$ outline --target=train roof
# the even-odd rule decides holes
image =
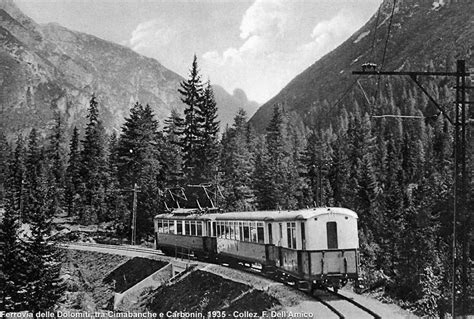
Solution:
[[[326,207],[322,208],[316,208],[297,210],[264,211],[231,212],[223,213],[203,213],[196,209],[179,209],[168,213],[156,215],[155,218],[174,219],[184,219],[191,220],[195,219],[208,220],[242,220],[265,221],[301,220],[305,220],[318,217],[317,216],[329,214],[340,214],[350,216],[354,218],[358,218],[357,214],[353,211],[345,208],[335,207]]]

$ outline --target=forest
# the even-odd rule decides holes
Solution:
[[[167,188],[193,184],[218,185],[223,195],[217,205],[224,211],[294,209],[318,206],[338,206],[350,208],[358,213],[362,268],[365,290],[383,289],[385,296],[422,315],[437,316],[449,310],[452,272],[451,259],[453,188],[453,128],[442,115],[433,113],[427,98],[404,81],[386,82],[369,106],[353,93],[336,113],[326,101],[320,108],[328,108],[327,117],[315,118],[313,127],[302,129],[293,123],[284,105],[275,105],[272,118],[263,134],[258,134],[249,124],[245,111],[239,111],[230,127],[219,127],[216,104],[210,82],[203,82],[195,57],[188,78],[181,83],[179,90],[185,107],[184,114],[174,111],[162,124],[156,120],[151,106],[135,102],[119,133],[107,134],[101,119],[100,95],[90,97],[86,127],[73,127],[71,135],[60,112],[45,135],[33,127],[26,137],[19,133],[14,141],[8,142],[5,131],[0,134],[0,182],[5,213],[1,224],[0,239],[3,243],[0,264],[0,285],[5,287],[0,298],[0,308],[46,310],[53,306],[61,292],[58,274],[57,246],[49,239],[52,217],[63,211],[83,224],[113,222],[118,236],[130,238],[133,185],[139,186],[137,206],[137,236],[140,241],[152,241],[152,217],[164,209],[163,196]],[[453,99],[446,83],[430,87],[441,100]],[[30,240],[21,240],[20,227],[25,223],[31,225]],[[410,117],[380,117],[375,114],[406,115]],[[469,230],[462,230],[464,216],[460,216],[460,234]]]

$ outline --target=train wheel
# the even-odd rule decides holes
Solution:
[[[303,280],[301,280],[297,282],[297,288],[302,291],[309,293],[311,293],[313,289],[312,286],[313,286],[312,282],[307,281]]]

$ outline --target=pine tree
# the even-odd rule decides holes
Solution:
[[[165,175],[166,181],[165,183],[166,187],[176,187],[183,184],[183,158],[180,146],[179,145],[179,137],[178,128],[182,126],[183,121],[176,109],[172,109],[170,117],[165,120],[163,132],[164,134],[164,143],[162,151],[163,155],[162,157],[164,170],[166,171]]]
[[[79,141],[79,135],[77,127],[74,127],[70,143],[69,150],[69,156],[68,165],[66,169],[66,184],[65,199],[65,203],[67,207],[67,211],[69,216],[76,216],[78,207],[77,207],[80,203],[80,199],[81,175],[81,153]]]
[[[289,173],[288,160],[289,154],[286,143],[285,138],[283,114],[279,106],[275,106],[272,119],[267,127],[267,132],[265,138],[266,152],[263,154],[257,154],[257,164],[255,173],[257,178],[256,189],[258,207],[261,209],[268,209],[285,208],[291,200],[288,196],[292,196],[292,194],[287,194],[286,189],[288,182]]]
[[[40,177],[43,173],[45,169],[44,156],[44,151],[40,144],[39,137],[36,129],[33,128],[30,133],[28,139],[28,147],[26,153],[26,158],[25,165],[26,169],[25,180],[25,189],[26,191],[24,203],[24,217],[26,221],[29,221],[31,209],[37,204],[37,202],[39,199],[35,197],[33,190],[37,188],[40,182]]]
[[[65,289],[60,278],[60,253],[55,243],[50,239],[51,235],[51,231],[52,219],[57,209],[54,198],[55,188],[54,175],[45,171],[38,175],[38,182],[35,186],[35,188],[30,190],[32,197],[36,199],[29,208],[31,234],[26,244],[26,259],[28,263],[26,291],[27,309],[32,312],[52,310]]]
[[[118,231],[117,234],[122,238],[125,234],[123,231],[126,227],[129,221],[129,211],[125,202],[126,195],[121,188],[119,180],[118,170],[119,160],[119,141],[116,133],[114,131],[110,138],[108,147],[109,151],[108,164],[108,174],[109,178],[105,187],[106,191],[106,201],[108,213],[107,220],[111,220],[115,222],[115,226]]]
[[[86,127],[84,139],[82,143],[81,162],[82,160],[81,171],[81,176],[84,187],[81,195],[83,202],[83,207],[81,215],[82,220],[91,223],[104,220],[106,218],[105,203],[105,190],[104,186],[107,180],[107,147],[105,130],[99,116],[98,103],[94,94],[90,99],[88,117],[89,121]]]
[[[18,220],[19,214],[19,207],[15,208],[15,196],[12,184],[14,181],[14,176],[8,167],[14,167],[14,160],[12,156],[5,170],[5,184],[4,215],[0,222],[0,288],[0,309],[13,312],[24,310],[26,303],[26,296],[27,292],[25,288],[27,280],[26,275],[27,264],[24,259],[25,253],[25,245],[19,239],[19,224]]]
[[[24,204],[26,196],[26,190],[25,186],[26,180],[26,149],[24,140],[21,134],[17,136],[16,145],[13,155],[12,163],[10,165],[10,172],[12,180],[9,186],[11,188],[12,196],[11,204],[14,210],[18,210],[20,222],[21,221],[24,213]]]
[[[219,152],[218,136],[219,128],[219,122],[217,119],[217,107],[214,96],[213,90],[209,81],[208,81],[204,89],[202,103],[199,108],[200,108],[203,121],[201,129],[201,135],[202,145],[200,157],[201,165],[201,174],[203,182],[210,182],[214,180],[217,169],[217,163]]]
[[[204,91],[201,77],[199,73],[196,56],[194,56],[189,78],[180,83],[181,88],[177,91],[182,95],[182,100],[186,107],[184,111],[184,121],[176,122],[177,128],[177,132],[180,136],[180,144],[183,154],[183,167],[188,183],[202,183],[201,171],[200,171],[202,163],[200,156],[202,153],[202,128],[204,120],[202,110],[203,99]]]
[[[48,160],[50,168],[53,174],[56,186],[56,192],[55,199],[58,203],[58,205],[63,202],[65,183],[65,151],[63,147],[64,141],[64,127],[63,120],[61,116],[60,112],[56,112],[54,125],[51,130],[48,140],[48,143],[46,151]]]
[[[315,203],[321,206],[328,205],[330,201],[331,193],[329,182],[330,160],[331,153],[328,143],[324,142],[322,136],[313,131],[309,136],[306,147],[302,155],[301,161],[303,168],[301,174],[304,178],[308,189],[306,191],[306,205],[312,206]]]
[[[3,203],[5,196],[5,185],[6,183],[8,166],[10,153],[10,147],[7,141],[6,137],[3,132],[0,131],[0,208],[3,204]]]
[[[252,177],[254,169],[254,156],[250,150],[250,146],[247,139],[248,126],[247,121],[247,113],[241,108],[235,117],[232,127],[227,129],[224,134],[221,141],[222,148],[220,159],[220,165],[223,176],[223,181],[225,204],[225,208],[229,210],[249,210],[253,209],[254,196],[252,188]]]
[[[117,163],[118,171],[120,178],[120,184],[122,189],[129,189],[133,188],[135,184],[139,186],[141,190],[138,196],[138,205],[137,210],[141,213],[137,215],[137,238],[144,237],[152,232],[152,220],[153,216],[160,207],[160,191],[164,186],[166,179],[164,176],[162,155],[157,151],[162,149],[164,143],[163,136],[158,130],[158,123],[154,118],[153,111],[149,105],[143,106],[137,102],[130,111],[130,117],[126,118],[118,144],[117,154],[118,153]],[[129,192],[129,201],[131,204],[133,194]]]

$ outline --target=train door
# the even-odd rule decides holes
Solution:
[[[335,222],[327,222],[326,226],[327,230],[327,241],[328,249],[337,249],[338,247],[337,228],[337,223]]]
[[[205,236],[212,237],[212,234],[211,221],[207,221],[206,224],[206,229],[204,234],[203,235]]]

